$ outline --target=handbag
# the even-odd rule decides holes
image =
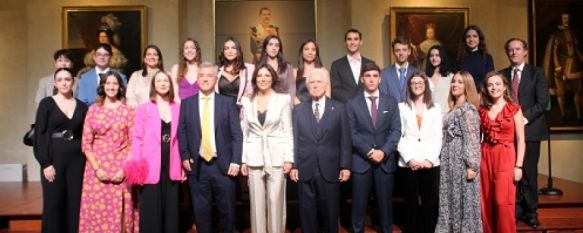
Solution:
[[[31,124],[30,127],[30,129],[25,133],[23,137],[23,141],[24,145],[29,146],[33,146],[34,142],[35,124]]]

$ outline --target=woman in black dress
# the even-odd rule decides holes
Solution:
[[[218,81],[216,85],[216,90],[218,93],[236,98],[237,105],[240,106],[241,97],[245,96],[250,97],[253,92],[253,88],[251,84],[251,77],[256,66],[244,62],[243,53],[239,42],[232,37],[228,37],[223,44],[223,49],[219,56],[219,64],[218,62],[219,71],[217,75]]]
[[[67,68],[60,68],[55,71],[54,80],[57,91],[56,95],[44,98],[40,103],[36,114],[34,154],[42,169],[42,175],[41,180],[43,196],[42,233],[61,233],[78,232],[79,212],[85,157],[81,150],[81,137],[84,119],[87,111],[87,106],[79,100],[75,99],[72,90],[74,82],[72,71]]]
[[[309,39],[300,46],[299,54],[298,59],[298,67],[293,71],[296,85],[296,95],[293,101],[293,104],[296,105],[311,98],[308,91],[306,84],[306,78],[309,74],[314,68],[322,68],[323,66],[319,54],[319,48],[317,43],[313,40]],[[329,86],[327,91],[325,95],[330,96],[331,91]]]

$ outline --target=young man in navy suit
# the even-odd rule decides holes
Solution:
[[[191,193],[197,231],[203,233],[209,233],[216,232],[212,224],[212,204],[214,199],[218,207],[219,215],[220,232],[227,233],[234,233],[235,213],[235,184],[241,162],[242,152],[242,135],[238,110],[235,104],[235,99],[215,93],[214,89],[217,79],[217,67],[210,63],[202,63],[198,69],[198,84],[200,88],[199,93],[184,100],[181,105],[178,132],[180,151],[183,167],[187,172]]]
[[[393,54],[395,58],[395,63],[392,65],[383,69],[381,73],[382,78],[380,90],[381,93],[386,94],[393,97],[400,103],[405,101],[407,87],[406,83],[409,76],[418,70],[414,66],[410,65],[408,61],[412,51],[409,41],[403,37],[398,36],[392,43]]]
[[[345,103],[354,96],[362,91],[362,85],[360,82],[360,75],[362,67],[366,64],[374,62],[364,57],[360,53],[360,48],[362,44],[362,33],[355,29],[349,29],[345,34],[345,44],[347,51],[347,55],[336,60],[332,63],[331,70],[332,98],[338,101]]]
[[[374,186],[375,194],[379,216],[379,232],[386,233],[392,232],[392,222],[393,216],[392,199],[394,176],[396,169],[396,155],[395,151],[401,135],[401,126],[399,110],[397,102],[393,97],[380,93],[379,86],[381,84],[380,69],[375,63],[364,65],[362,72],[361,79],[365,90],[353,98],[346,105],[352,133],[352,232],[359,233],[364,232],[364,221],[371,188]]]
[[[523,177],[517,186],[516,218],[523,221],[534,228],[538,227],[540,223],[537,216],[538,198],[537,175],[538,177],[538,164],[540,153],[540,141],[548,139],[549,135],[548,128],[544,114],[549,100],[548,88],[544,71],[540,68],[535,67],[526,63],[525,60],[528,53],[528,44],[524,40],[517,38],[510,38],[505,45],[505,49],[510,62],[510,66],[500,71],[508,80],[510,84],[513,97],[520,105],[525,119],[525,135],[526,147],[524,161],[522,167],[516,167],[514,172],[523,172]]]
[[[295,164],[290,174],[291,180],[298,183],[298,193],[301,230],[306,233],[326,232],[331,233],[338,233],[338,211],[340,182],[345,182],[350,178],[352,142],[348,117],[344,104],[326,97],[325,92],[329,84],[329,74],[324,68],[317,68],[311,72],[306,81],[312,100],[303,102],[295,107],[293,111],[294,157]],[[322,216],[320,222],[318,216]]]

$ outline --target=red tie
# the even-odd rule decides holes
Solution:
[[[515,68],[513,74],[512,82],[511,84],[512,92],[512,96],[516,102],[517,103],[519,103],[519,98],[518,100],[519,93],[520,75],[519,77],[520,70],[517,68]]]
[[[369,96],[368,98],[370,99],[371,103],[371,116],[373,127],[376,127],[376,122],[378,111],[377,105],[376,102],[376,96]]]

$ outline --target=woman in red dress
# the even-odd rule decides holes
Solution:
[[[515,215],[515,196],[516,190],[515,183],[522,178],[522,167],[525,149],[524,132],[524,117],[518,104],[511,98],[508,80],[499,72],[490,72],[486,76],[481,90],[482,94],[480,111],[481,127],[484,138],[481,147],[481,165],[480,176],[481,180],[482,216],[484,233],[498,232],[496,233],[516,232]]]

